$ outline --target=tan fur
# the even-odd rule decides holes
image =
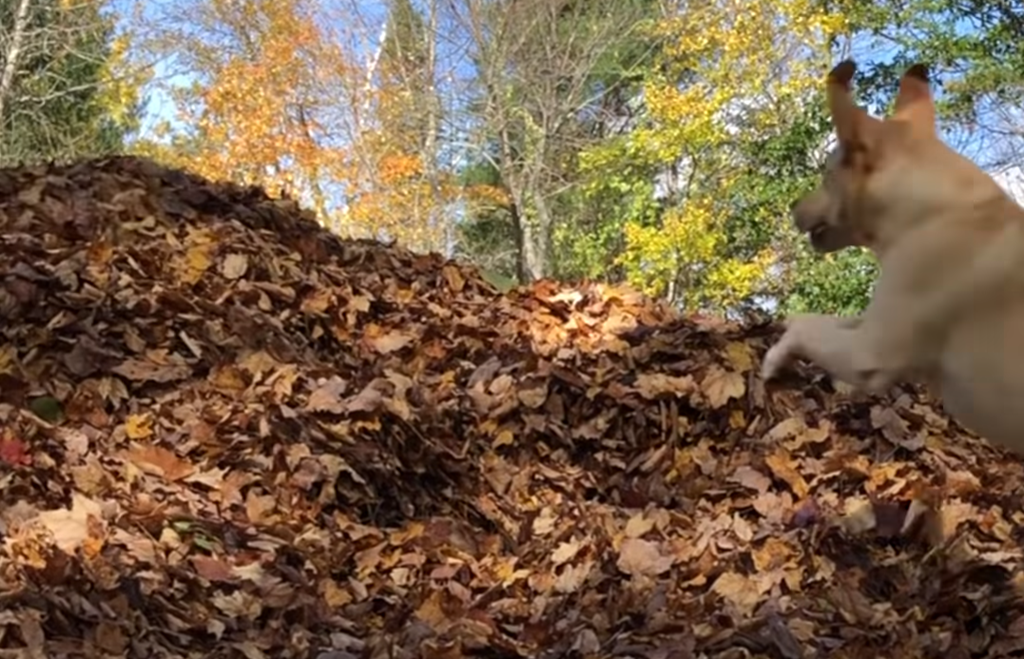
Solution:
[[[792,211],[797,228],[811,235],[812,245],[821,253],[863,244],[876,254],[882,270],[866,312],[852,319],[810,313],[789,318],[785,334],[765,357],[761,373],[769,380],[796,357],[806,358],[840,379],[866,392],[881,393],[897,381],[917,380],[930,385],[954,418],[990,440],[1024,453],[1024,404],[1024,354],[1017,351],[1024,340],[1024,211],[988,174],[944,144],[936,135],[934,107],[924,66],[916,65],[904,73],[892,118],[876,119],[854,104],[849,89],[855,66],[849,60],[833,68],[827,83],[829,106],[839,143],[820,186],[798,202]]]

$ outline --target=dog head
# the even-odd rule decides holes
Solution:
[[[955,168],[962,172],[965,163],[938,139],[935,129],[935,111],[925,66],[920,64],[910,67],[901,79],[893,115],[886,119],[874,118],[854,103],[850,87],[856,65],[849,59],[839,64],[829,73],[827,81],[827,100],[838,143],[826,160],[824,176],[818,187],[799,200],[792,209],[793,220],[800,231],[809,235],[812,246],[819,252],[831,252],[850,246],[864,246],[877,250],[925,213],[942,195],[943,168],[953,159]]]

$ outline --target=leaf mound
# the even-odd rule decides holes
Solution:
[[[375,243],[337,239],[290,201],[270,200],[259,190],[212,183],[135,158],[116,158],[0,171],[0,534],[0,653],[26,657],[650,657],[921,657],[1008,656],[1024,648],[1019,569],[1022,561],[1021,462],[958,428],[921,392],[906,386],[881,399],[851,396],[810,368],[767,390],[755,373],[776,327],[682,317],[624,287],[540,283],[502,296],[469,267]]]

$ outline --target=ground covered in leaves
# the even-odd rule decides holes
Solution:
[[[920,393],[907,387],[884,399],[858,398],[835,388],[813,368],[766,388],[755,372],[777,328],[682,318],[629,290],[596,285],[563,289],[547,282],[502,296],[468,268],[373,243],[338,240],[289,202],[269,200],[258,190],[216,185],[136,159],[110,159],[57,167],[0,171],[0,657],[318,657],[322,658],[615,657],[674,659],[705,657],[1002,657],[1024,650],[1024,598],[1021,594],[1021,462],[960,430]]]

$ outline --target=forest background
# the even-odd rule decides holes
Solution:
[[[544,278],[627,282],[690,312],[734,314],[745,310],[855,312],[864,306],[876,274],[875,261],[860,249],[816,257],[792,228],[787,214],[793,201],[817,182],[831,136],[822,96],[823,75],[842,57],[858,59],[858,98],[876,113],[889,110],[899,73],[912,61],[927,61],[934,75],[943,135],[1020,198],[1024,188],[1024,3],[1007,0],[715,0],[709,3],[654,0],[6,0],[0,4],[0,166],[121,153],[139,154],[210,177],[263,186],[273,195],[289,195],[314,211],[323,225],[343,236],[394,241],[414,251],[434,251],[476,263],[501,288]]]

